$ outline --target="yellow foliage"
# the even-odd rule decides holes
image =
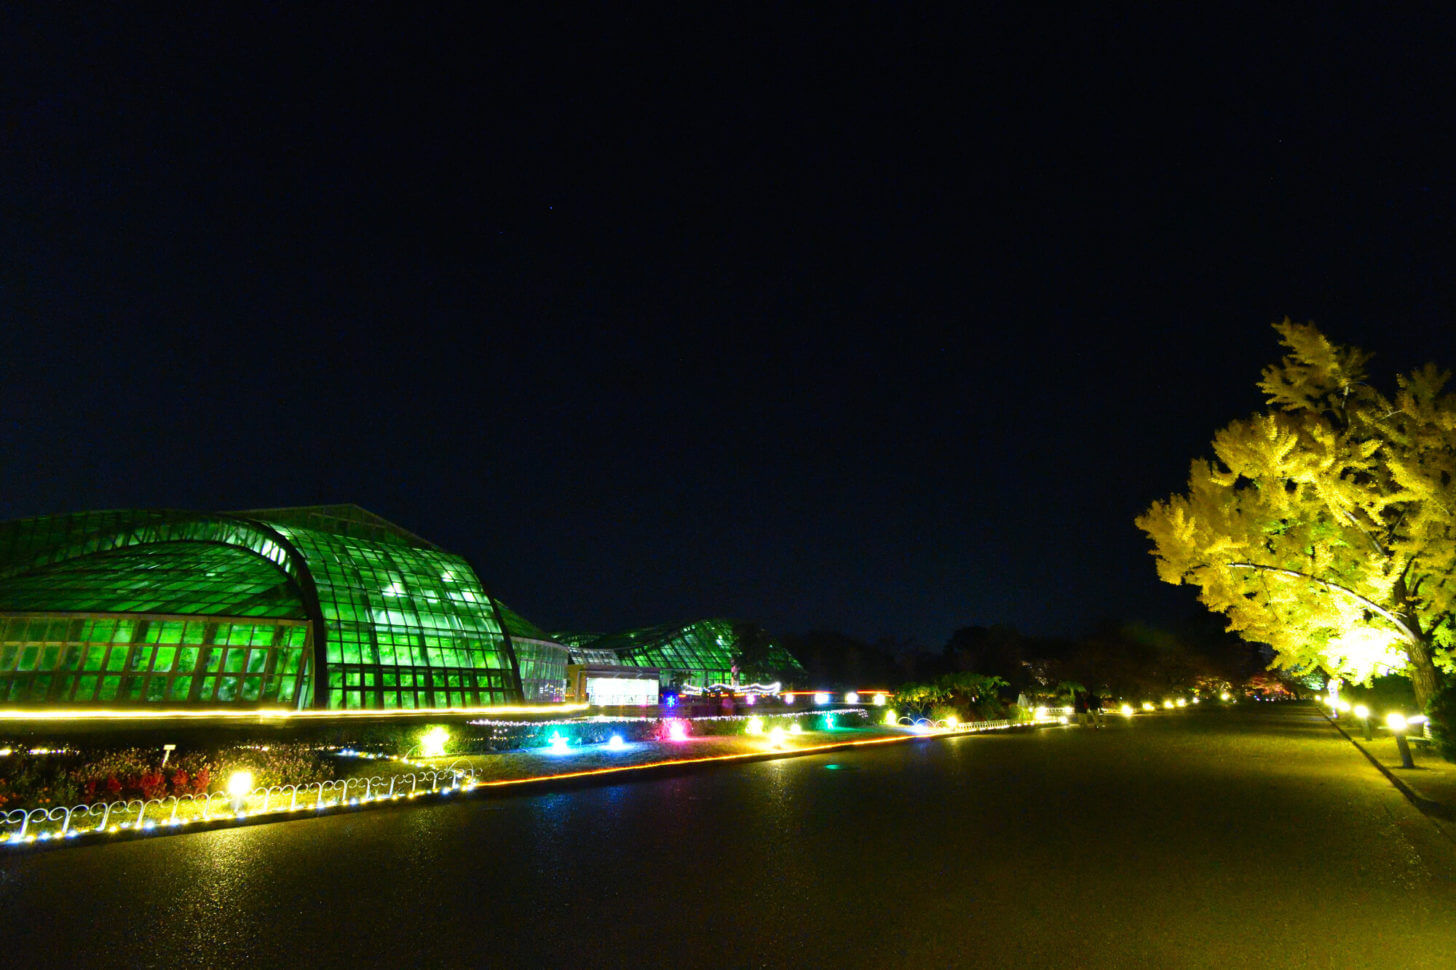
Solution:
[[[1153,504],[1135,522],[1152,540],[1160,580],[1195,585],[1205,606],[1228,616],[1230,630],[1276,649],[1276,665],[1301,670],[1317,667],[1360,681],[1393,665],[1414,677],[1419,697],[1435,683],[1435,668],[1456,669],[1449,646],[1456,636],[1456,395],[1441,395],[1451,375],[1430,364],[1400,378],[1393,402],[1365,382],[1368,352],[1332,343],[1313,326],[1286,321],[1274,325],[1288,354],[1278,364],[1265,368],[1259,385],[1273,408],[1218,430],[1212,444],[1215,461],[1192,461],[1187,492]]]

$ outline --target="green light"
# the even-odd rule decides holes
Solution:
[[[435,726],[424,733],[421,738],[420,745],[420,752],[422,757],[430,758],[443,756],[450,737],[448,730],[442,726]]]

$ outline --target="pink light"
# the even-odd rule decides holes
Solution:
[[[688,735],[686,723],[682,720],[675,719],[668,721],[668,736],[671,741],[683,741],[687,739]]]

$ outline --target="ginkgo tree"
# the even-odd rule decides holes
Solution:
[[[1330,342],[1317,328],[1287,320],[1274,325],[1287,352],[1279,363],[1265,368],[1259,385],[1270,407],[1215,433],[1212,459],[1192,462],[1187,491],[1154,503],[1135,523],[1151,538],[1161,580],[1197,586],[1202,604],[1227,616],[1229,628],[1248,640],[1272,645],[1275,666],[1301,672],[1316,669],[1362,683],[1377,675],[1400,672],[1411,678],[1421,708],[1439,690],[1442,672],[1456,671],[1456,395],[1444,391],[1451,374],[1431,364],[1399,377],[1393,398],[1367,383],[1368,352]]]

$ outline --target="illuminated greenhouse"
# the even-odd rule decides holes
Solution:
[[[466,561],[356,506],[323,506],[223,514],[168,511],[87,512],[0,523],[0,699],[14,706],[109,706],[158,705],[407,709],[519,702],[523,688],[509,635],[497,605]]]
[[[733,681],[733,658],[748,627],[717,619],[605,635],[550,635],[489,596],[469,562],[355,505],[334,505],[224,513],[154,510],[85,512],[0,523],[0,703],[15,707],[165,707],[405,710],[561,701],[570,663],[650,668],[681,684],[703,687]],[[754,630],[759,650],[776,670],[803,673],[795,659]]]
[[[743,636],[762,632],[725,619],[707,619],[680,626],[658,626],[605,635],[568,633],[556,634],[555,639],[567,645],[573,663],[650,667],[674,673],[682,685],[700,688],[739,682],[743,677],[735,678],[734,657],[741,649]],[[764,639],[760,666],[779,672],[779,676],[791,678],[804,672],[797,660],[781,646]]]

